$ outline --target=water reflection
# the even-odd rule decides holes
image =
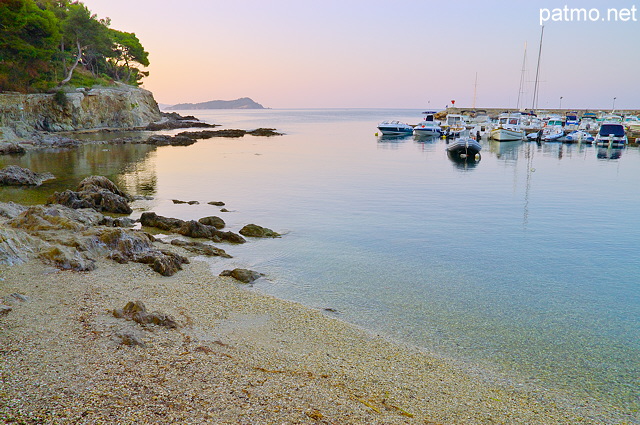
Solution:
[[[457,154],[453,152],[447,151],[447,155],[450,161],[454,164],[456,168],[465,171],[475,169],[479,163],[481,159],[481,155],[477,154],[474,156],[469,156],[464,158]]]
[[[0,169],[10,165],[16,165],[37,172],[51,172],[56,178],[45,182],[41,186],[33,188],[13,187],[6,187],[0,188],[0,201],[12,201],[31,205],[44,203],[51,194],[69,189],[74,189],[83,178],[92,175],[102,175],[110,179],[130,193],[137,194],[152,195],[156,189],[156,181],[155,162],[148,157],[155,155],[156,146],[133,144],[110,145],[100,144],[88,144],[75,149],[40,150],[29,152],[21,156],[0,156]]]
[[[384,148],[396,149],[397,145],[407,141],[412,135],[379,135],[378,138],[378,146]]]
[[[522,141],[507,141],[509,142],[490,141],[490,152],[495,154],[496,158],[508,161],[517,161],[519,152],[520,145],[522,144]]]
[[[622,152],[624,149],[624,147],[612,147],[608,148],[604,147],[598,147],[596,157],[599,159],[612,160],[616,160],[621,158]]]

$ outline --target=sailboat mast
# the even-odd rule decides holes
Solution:
[[[538,96],[539,74],[540,68],[540,62],[542,45],[544,29],[544,26],[542,26],[541,33],[539,49],[537,64],[536,76],[535,81],[533,101],[533,105],[532,109],[536,109],[537,108]]]
[[[477,87],[477,71],[475,75],[474,91],[473,104],[472,108],[475,109],[476,105],[476,101]]]
[[[521,72],[521,75],[519,89],[518,93],[516,109],[519,110],[520,108],[520,104],[521,96],[524,92],[525,75],[526,69],[526,64],[527,46],[527,42],[525,42],[524,47],[524,54]]]

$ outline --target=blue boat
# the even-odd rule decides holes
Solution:
[[[383,135],[402,135],[413,134],[413,127],[408,124],[396,120],[382,121],[377,127]]]

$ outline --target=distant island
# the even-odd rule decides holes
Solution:
[[[247,97],[234,100],[216,100],[198,103],[183,103],[167,107],[166,109],[173,110],[183,110],[206,109],[266,109],[260,104]]]

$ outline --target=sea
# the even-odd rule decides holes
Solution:
[[[464,163],[448,158],[445,140],[380,136],[376,124],[392,118],[414,124],[422,120],[420,109],[268,109],[260,110],[199,110],[179,112],[228,129],[274,128],[285,135],[272,137],[212,138],[184,147],[92,143],[73,150],[38,151],[19,156],[0,156],[0,168],[12,164],[52,173],[58,177],[37,188],[0,188],[0,200],[31,204],[44,202],[51,193],[74,187],[84,176],[103,174],[131,193],[151,198],[134,202],[133,219],[145,211],[188,220],[216,214],[226,221],[228,230],[236,231],[252,222],[283,234],[278,239],[251,239],[244,245],[221,245],[233,259],[207,258],[213,273],[240,266],[266,274],[247,289],[295,301],[389,339],[397,340],[487,375],[563,393],[580,404],[595,404],[605,411],[627,415],[632,424],[640,420],[640,148],[604,148],[580,144],[482,141],[481,158]],[[99,141],[146,134],[109,132],[84,136]],[[224,201],[225,213],[208,201]],[[173,204],[173,199],[200,202],[196,204]]]

